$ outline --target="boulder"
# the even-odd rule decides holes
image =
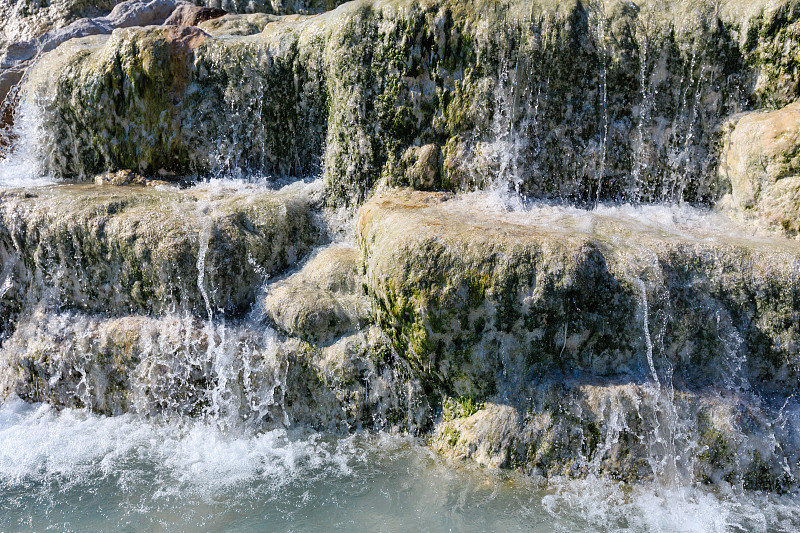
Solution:
[[[432,441],[433,447],[442,453],[464,459],[471,459],[484,466],[496,468],[517,466],[520,450],[516,449],[521,433],[521,422],[519,414],[515,408],[505,405],[487,403],[473,413],[466,413],[461,416],[447,416],[436,428]]]
[[[171,182],[158,179],[149,179],[129,170],[122,170],[115,172],[109,172],[101,174],[95,177],[95,183],[98,185],[141,185],[153,187],[160,186],[169,186],[173,185]]]
[[[177,6],[186,5],[185,0],[128,0],[115,5],[108,15],[91,18],[82,18],[69,24],[38,35],[29,40],[12,42],[8,47],[0,64],[0,68],[9,68],[22,66],[24,62],[34,59],[37,55],[54,49],[59,45],[71,39],[93,35],[104,34],[110,34],[113,29],[137,26],[158,25],[163,24]]]
[[[770,391],[783,396],[800,384],[800,244],[792,240],[758,238],[717,215],[688,214],[686,222],[663,221],[658,211],[625,214],[614,210],[593,212],[544,205],[511,214],[473,197],[453,198],[441,193],[421,193],[402,189],[379,194],[361,208],[357,230],[366,268],[366,283],[379,308],[379,323],[390,335],[398,352],[436,388],[445,394],[482,400],[499,397],[519,400],[530,382],[552,372],[598,376],[623,376],[627,379],[663,379],[666,374],[682,387],[712,386]]]
[[[409,186],[419,190],[430,190],[442,186],[441,175],[440,150],[437,144],[429,144],[421,147],[415,146],[409,147],[403,155],[400,164],[400,168],[392,169],[389,175],[389,184],[395,186]]]
[[[345,245],[333,244],[321,250],[309,259],[302,269],[288,277],[268,285],[265,297],[261,301],[261,307],[271,322],[286,333],[300,337],[312,343],[328,343],[334,339],[366,327],[370,321],[370,303],[363,291],[360,269],[360,255],[356,249]]]
[[[744,218],[755,219],[790,236],[800,236],[800,103],[794,103],[778,110],[748,113],[736,119],[725,139],[719,173],[730,182],[731,193],[721,201],[722,208],[732,209]]]
[[[35,2],[16,0],[10,0],[0,5],[0,16],[4,22],[0,29],[0,57],[8,44],[30,40],[50,31],[59,29],[79,19],[96,17],[105,15],[117,4],[117,0],[50,0],[46,2]]]

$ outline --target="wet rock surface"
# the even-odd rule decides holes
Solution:
[[[381,325],[390,331],[398,350],[426,376],[452,395],[479,398],[515,393],[529,381],[548,371],[581,372],[604,376],[617,375],[648,376],[666,366],[679,384],[698,387],[727,379],[730,349],[737,350],[743,379],[755,389],[787,391],[798,385],[798,315],[800,248],[794,242],[780,239],[753,239],[713,230],[650,224],[630,218],[541,208],[519,215],[488,215],[484,209],[439,193],[420,193],[408,189],[376,196],[361,209],[358,228],[365,259],[367,285],[379,304]],[[732,348],[729,336],[741,336]]]
[[[69,182],[51,187],[0,190],[0,396],[115,414],[130,412],[153,417],[190,416],[254,428],[303,427],[340,433],[369,428],[426,435],[434,448],[448,455],[542,476],[605,476],[623,481],[677,479],[777,492],[798,487],[800,428],[800,244],[796,239],[800,217],[797,168],[800,122],[797,64],[799,5],[796,1],[626,3],[416,0],[272,2],[133,0],[113,6],[58,2],[27,15],[11,5],[27,24],[0,36],[0,93],[23,81],[1,113],[9,132],[16,107],[24,112],[13,130],[39,175]],[[265,182],[260,185],[202,180],[210,175]],[[295,179],[322,174],[313,185]]]
[[[203,22],[224,16],[227,12],[221,9],[197,6],[181,5],[176,8],[172,13],[164,22],[165,25],[196,26]]]
[[[371,303],[362,290],[362,277],[360,273],[360,254],[356,249],[345,245],[332,245],[320,251],[309,260],[300,271],[282,280],[270,284],[261,305],[266,316],[281,330],[315,343],[325,343],[347,334],[351,334],[366,327],[371,319]]]
[[[531,385],[529,404],[522,408],[488,402],[481,404],[469,401],[451,399],[445,406],[443,418],[433,433],[432,444],[435,449],[454,457],[469,458],[489,467],[512,467],[536,474],[582,476],[592,472],[602,472],[613,479],[624,480],[693,478],[705,483],[740,486],[753,490],[789,491],[797,475],[798,452],[793,445],[798,436],[797,428],[785,426],[776,432],[769,421],[782,415],[758,401],[735,394],[710,395],[706,393],[669,391],[650,384],[638,384],[560,379]]]
[[[360,0],[315,17],[287,17],[266,25],[259,34],[213,39],[199,47],[150,56],[149,50],[159,38],[156,29],[110,39],[91,51],[50,57],[40,69],[60,73],[58,83],[30,81],[28,93],[51,117],[44,129],[65,142],[49,147],[44,159],[48,171],[60,176],[84,178],[102,171],[130,168],[152,173],[160,168],[189,173],[257,169],[262,172],[294,175],[323,170],[336,201],[362,203],[381,179],[402,180],[404,167],[414,166],[413,186],[455,189],[479,187],[498,179],[512,180],[517,191],[530,196],[566,198],[583,203],[598,199],[715,201],[725,190],[717,174],[717,131],[728,116],[761,101],[790,102],[795,90],[787,75],[765,75],[771,41],[783,38],[763,30],[793,16],[793,4],[725,2],[716,9],[702,2],[682,4],[669,11],[649,2],[638,6],[506,2],[499,4],[412,1],[377,3]],[[140,153],[141,142],[120,133],[140,130],[155,149]],[[123,140],[114,151],[94,140],[108,135]],[[117,112],[111,113],[85,105],[92,99],[107,101]],[[174,115],[166,125],[151,120],[158,109]],[[248,128],[219,117],[247,116]],[[134,93],[116,91],[116,79],[135,88]],[[410,148],[426,151],[422,160],[406,157]],[[118,73],[115,61],[131,66]],[[439,158],[426,149],[440,146]],[[253,29],[245,26],[234,33],[252,33]],[[788,59],[782,70],[794,68]]]
[[[12,331],[15,317],[41,300],[59,307],[118,314],[140,311],[151,313],[186,310],[201,316],[227,311],[235,314],[249,308],[265,275],[274,274],[295,263],[318,241],[319,233],[309,212],[315,200],[313,192],[299,190],[274,192],[242,193],[112,186],[83,185],[55,187],[34,192],[10,191],[0,192],[0,219],[4,280],[13,287],[3,292],[2,303],[5,335]]]
[[[268,23],[281,21],[281,16],[258,13],[253,14],[229,14],[222,17],[200,23],[199,26],[204,31],[214,36],[222,37],[228,35],[236,35],[243,36],[257,34],[263,31]]]
[[[800,104],[795,103],[775,111],[749,113],[737,119],[726,139],[722,155],[720,173],[731,182],[731,194],[722,201],[723,206],[737,211],[740,216],[749,219],[755,219],[792,237],[796,237],[800,231]]]
[[[129,315],[114,317],[76,312],[50,312],[37,309],[0,348],[0,398],[13,394],[29,401],[45,401],[60,407],[83,407],[108,415],[131,413],[157,417],[184,416],[218,418],[231,425],[247,424],[254,428],[301,427],[338,432],[367,428],[398,430],[422,422],[427,406],[419,384],[408,370],[382,359],[389,349],[386,337],[377,329],[365,329],[361,334],[342,337],[335,343],[321,349],[295,338],[284,338],[245,321],[217,325],[188,315],[171,314],[160,317]]]

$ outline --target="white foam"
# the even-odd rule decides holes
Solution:
[[[796,496],[766,496],[755,494],[717,494],[699,486],[665,488],[651,483],[629,486],[597,477],[584,480],[554,479],[545,493],[524,477],[503,475],[461,462],[444,460],[408,438],[381,433],[331,439],[312,432],[294,436],[283,430],[253,432],[186,418],[157,422],[132,415],[104,417],[73,409],[58,411],[46,405],[30,405],[13,398],[0,407],[0,490],[9,506],[0,516],[0,529],[108,530],[121,525],[133,530],[313,530],[456,531],[672,532],[795,531],[800,527],[800,504]]]
[[[210,497],[227,488],[256,480],[267,481],[274,490],[310,468],[321,469],[332,476],[349,473],[345,446],[325,441],[315,434],[299,439],[290,439],[284,429],[255,434],[229,431],[209,422],[182,420],[155,423],[133,415],[103,417],[72,409],[57,411],[45,404],[29,405],[17,399],[11,399],[0,410],[0,485],[12,486],[55,479],[67,484],[86,482],[90,476],[106,476],[125,471],[128,476],[144,475],[140,470],[154,468],[163,480],[155,489],[164,495],[190,493]],[[131,468],[132,463],[149,466]]]
[[[41,157],[41,140],[44,134],[42,130],[42,117],[38,106],[25,100],[19,107],[17,112],[16,123],[13,130],[16,139],[9,153],[4,159],[0,158],[0,189],[7,188],[35,187],[54,184],[55,180],[42,172]]]
[[[748,493],[724,494],[712,492],[700,486],[664,487],[654,483],[643,483],[631,486],[596,477],[581,480],[558,478],[551,481],[551,492],[542,499],[543,507],[559,525],[558,531],[591,531],[643,533],[724,533],[736,531],[761,532],[791,532],[800,527],[800,500],[795,496],[783,496]]]
[[[475,212],[513,224],[563,227],[589,233],[597,223],[614,222],[648,231],[684,236],[701,236],[711,238],[723,236],[758,237],[769,237],[770,235],[753,227],[743,227],[722,214],[711,209],[683,204],[627,204],[601,203],[590,210],[561,203],[538,200],[532,201],[522,199],[519,195],[502,188],[490,190],[462,194],[444,204],[444,208],[460,212],[464,211]]]

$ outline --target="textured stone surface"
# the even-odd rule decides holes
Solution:
[[[184,310],[201,316],[226,310],[234,313],[248,310],[265,275],[275,274],[297,262],[317,241],[319,233],[309,212],[316,199],[313,187],[292,187],[276,192],[261,190],[244,191],[129,187],[84,185],[26,191],[14,190],[0,192],[0,262],[6,287],[0,301],[5,335],[11,332],[17,315],[43,303],[52,307],[118,314],[134,312],[159,313]]]
[[[402,190],[376,196],[362,208],[358,224],[368,286],[380,305],[381,325],[390,333],[397,349],[420,372],[447,394],[482,399],[499,395],[519,399],[530,380],[551,371],[602,376],[620,375],[651,380],[650,353],[657,373],[670,372],[679,386],[726,384],[785,392],[800,384],[800,246],[793,240],[750,238],[719,217],[684,225],[671,222],[643,221],[647,213],[620,214],[614,211],[596,213],[543,206],[518,215],[486,210],[486,206],[437,194]]]
[[[0,401],[12,393],[29,401],[46,401],[58,407],[84,407],[103,414],[135,413],[151,416],[187,415],[215,417],[219,423],[248,424],[255,428],[298,426],[334,431],[346,431],[360,428],[407,429],[421,424],[428,415],[418,382],[400,365],[392,365],[384,358],[388,352],[387,338],[377,329],[369,329],[359,335],[345,337],[323,350],[293,338],[280,340],[274,332],[244,321],[217,325],[184,315],[169,315],[157,318],[140,315],[112,317],[71,312],[55,313],[35,311],[0,348]],[[415,400],[424,407],[415,412],[412,404]]]
[[[0,53],[10,43],[26,41],[39,36],[51,30],[63,27],[80,18],[101,16],[107,13],[117,4],[117,0],[102,0],[98,1],[78,0],[51,0],[47,2],[38,2],[27,0],[10,0],[0,5],[0,15],[4,23],[0,29]]]
[[[220,8],[230,12],[239,13],[261,13],[275,15],[282,15],[301,14],[305,15],[321,13],[333,9],[347,0],[191,0],[196,4],[214,8]]]
[[[183,0],[128,0],[115,5],[108,14],[91,18],[81,18],[63,27],[57,24],[54,29],[44,32],[37,31],[28,39],[16,39],[9,43],[0,63],[1,68],[17,67],[24,62],[34,59],[37,55],[54,49],[59,45],[71,39],[93,35],[108,34],[114,29],[136,26],[160,25],[170,16],[177,6],[186,4]],[[99,6],[86,11],[94,13],[102,10],[103,3],[98,4]]]
[[[108,319],[75,313],[51,314],[37,311],[17,329],[14,335],[5,342],[0,353],[1,397],[13,393],[29,401],[46,401],[62,407],[86,407],[100,413],[117,414],[140,411],[148,413],[172,404],[175,411],[198,415],[208,400],[199,389],[208,381],[212,360],[204,356],[212,344],[220,342],[216,330],[205,336],[201,324],[193,319],[173,316],[156,319],[143,316],[130,316]]]
[[[140,185],[153,187],[162,186],[169,186],[174,185],[170,182],[165,180],[153,179],[149,179],[134,172],[127,170],[123,170],[115,172],[107,172],[96,176],[94,180],[97,185]]]
[[[282,174],[303,174],[323,169],[334,199],[345,202],[362,202],[381,178],[403,179],[403,158],[410,148],[440,146],[441,176],[419,168],[419,186],[458,189],[501,181],[528,195],[590,201],[596,198],[715,200],[722,191],[717,175],[716,133],[724,118],[762,100],[789,98],[794,93],[787,75],[766,75],[766,64],[779,64],[781,73],[794,68],[788,59],[769,56],[766,39],[781,40],[770,31],[794,25],[794,1],[785,0],[777,5],[759,2],[679,3],[668,10],[657,4],[587,6],[582,3],[472,2],[429,1],[375,2],[360,0],[315,17],[288,18],[268,24],[260,34],[209,40],[196,48],[166,49],[160,30],[120,33],[93,48],[73,47],[42,62],[26,93],[44,105],[48,118],[43,129],[63,143],[43,146],[45,170],[60,176],[85,178],[102,171],[133,167],[145,173],[165,169],[183,173],[246,170]],[[156,122],[162,111],[170,119]]]
[[[737,210],[744,218],[756,218],[769,225],[783,231],[790,236],[797,236],[800,231],[800,104],[795,103],[774,111],[749,113],[737,119],[726,139],[721,160],[720,173],[731,182],[731,194],[723,200],[722,206]]]
[[[124,19],[128,15],[135,12],[139,18],[132,20],[127,26],[159,24],[171,14],[159,12],[164,2],[160,0],[129,0],[121,2],[117,0],[50,0],[46,1],[28,0],[7,0],[0,5],[0,16],[4,22],[0,29],[0,57],[5,47],[12,43],[17,43],[31,40],[51,31],[63,28],[81,19],[90,18],[100,18],[105,22],[113,23]],[[240,13],[250,13],[257,12],[281,15],[297,13],[312,14],[336,7],[343,0],[299,0],[283,1],[197,0],[193,2],[198,7]],[[174,6],[179,4],[190,5],[189,1],[169,2]]]
[[[264,312],[271,322],[285,332],[315,343],[326,343],[345,334],[350,334],[367,326],[370,320],[370,302],[363,293],[360,260],[360,255],[356,249],[345,245],[332,245],[316,253],[297,273],[269,285],[266,294],[261,303]]]
[[[199,24],[199,27],[204,31],[214,36],[237,35],[250,35],[259,33],[264,30],[268,23],[282,20],[280,16],[258,13],[253,14],[229,14],[222,17],[206,21]]]
[[[760,402],[735,394],[711,395],[705,393],[679,392],[646,384],[623,384],[562,379],[557,382],[533,383],[528,392],[530,400],[520,408],[494,403],[476,404],[458,400],[448,400],[443,418],[434,432],[431,442],[434,448],[450,456],[468,458],[490,467],[513,467],[531,473],[580,477],[590,473],[601,473],[618,480],[631,481],[646,479],[663,481],[692,479],[700,482],[742,487],[755,490],[780,491],[794,487],[798,475],[797,426],[790,424],[775,429],[772,422],[779,413]]]
[[[196,26],[203,22],[224,16],[227,12],[221,9],[197,6],[186,5],[182,5],[175,8],[170,16],[164,22],[165,25],[175,25]]]

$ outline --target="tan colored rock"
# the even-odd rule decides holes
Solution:
[[[516,447],[522,430],[520,415],[514,407],[489,403],[473,414],[467,417],[444,421],[437,427],[433,440],[434,448],[449,455],[464,459],[471,459],[484,466],[495,468],[512,467],[520,454]]]
[[[360,269],[360,256],[357,249],[344,245],[331,245],[318,253],[298,272],[269,286],[262,302],[263,309],[269,319],[285,332],[315,343],[327,343],[337,337],[354,332],[368,324],[370,307],[369,302],[363,293]]]
[[[623,481],[655,480],[670,483],[688,478],[707,483],[728,483],[756,490],[785,490],[793,485],[798,474],[798,450],[790,444],[794,429],[788,427],[775,430],[771,411],[762,402],[750,402],[743,396],[667,389],[653,384],[615,383],[596,378],[575,380],[561,377],[530,384],[525,402],[518,406],[505,402],[478,404],[468,400],[446,398],[443,418],[438,421],[431,440],[432,447],[448,456],[472,460],[488,468],[512,467],[538,475],[580,477],[599,473]],[[471,408],[460,411],[452,406]]]
[[[55,303],[62,308],[113,314],[142,313],[160,314],[171,311],[183,311],[203,316],[226,309],[235,313],[250,307],[263,283],[263,275],[276,275],[302,258],[320,238],[310,212],[317,199],[314,185],[273,190],[232,190],[197,187],[181,190],[175,187],[154,188],[86,184],[59,186],[34,191],[8,190],[0,192],[0,264],[13,286],[0,296],[0,327],[11,332],[14,318],[43,302]]]
[[[354,334],[342,337],[325,347],[313,346],[294,337],[284,341],[283,346],[293,346],[290,361],[285,400],[288,415],[292,420],[303,421],[316,428],[353,430],[359,428],[380,428],[395,431],[406,431],[423,427],[429,422],[430,408],[419,380],[407,371],[407,367],[393,360],[388,338],[378,327],[370,326]]]
[[[280,20],[280,16],[261,13],[249,13],[247,14],[227,14],[221,17],[207,20],[198,24],[201,29],[211,35],[216,37],[224,35],[237,36],[241,36],[257,34],[264,30],[268,23]]]
[[[440,184],[441,169],[440,168],[440,150],[438,145],[434,144],[428,144],[420,147],[412,146],[404,154],[402,163],[408,168],[404,177],[404,181],[409,185],[418,190],[426,190],[431,189]]]
[[[148,178],[141,175],[130,170],[121,170],[114,172],[106,172],[95,177],[95,183],[98,185],[114,185],[118,186],[129,185],[141,185],[149,187],[166,186],[173,186],[174,184],[166,180]]]
[[[754,218],[791,236],[797,236],[800,229],[800,152],[800,101],[775,111],[749,113],[739,118],[726,140],[721,159],[720,174],[731,182],[731,194],[720,203],[725,208],[734,209],[746,218]]]

